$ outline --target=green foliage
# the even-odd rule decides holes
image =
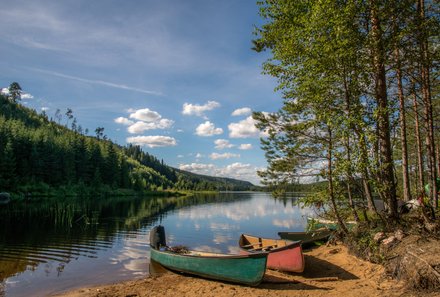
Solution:
[[[9,91],[9,99],[13,102],[15,102],[21,99],[21,86],[16,82],[12,82],[14,83],[11,83],[8,89]]]
[[[355,205],[369,206],[372,210],[372,199],[375,195],[388,203],[391,215],[397,218],[397,206],[395,168],[400,166],[402,157],[391,153],[399,141],[398,107],[395,50],[400,51],[401,62],[400,66],[405,76],[403,81],[404,95],[409,106],[413,97],[420,98],[428,93],[421,82],[420,65],[428,62],[422,55],[430,55],[431,78],[433,99],[438,97],[438,35],[439,31],[438,4],[431,2],[426,6],[426,18],[420,18],[420,9],[411,1],[378,2],[374,1],[294,1],[276,0],[272,1],[259,1],[260,14],[264,21],[263,25],[255,30],[254,51],[270,50],[271,56],[263,65],[263,73],[275,77],[278,83],[277,90],[283,94],[284,106],[277,112],[271,114],[256,112],[253,116],[260,130],[267,132],[267,136],[261,142],[268,164],[267,169],[259,172],[264,184],[273,189],[284,189],[303,181],[324,180],[329,182],[327,189],[320,193],[320,197],[309,197],[310,204],[332,201],[334,213],[338,207],[343,213],[348,207],[353,210],[352,216],[357,217]],[[420,53],[420,38],[428,40],[428,53]],[[410,147],[414,148],[414,128],[409,127]],[[434,109],[439,107],[437,100],[433,100]],[[434,133],[437,140],[440,136],[438,128]],[[426,137],[426,131],[421,131],[422,137]],[[411,119],[420,115],[411,114]],[[413,172],[414,180],[417,173]]]
[[[355,232],[350,234],[350,238],[346,239],[350,247],[350,250],[357,255],[374,263],[383,263],[384,259],[384,256],[382,252],[378,243],[373,239],[375,233],[371,232]]]

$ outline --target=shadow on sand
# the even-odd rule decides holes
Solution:
[[[309,255],[305,255],[306,268],[302,274],[303,277],[308,279],[331,278],[337,278],[340,280],[352,280],[359,279],[357,276],[349,272],[342,268],[327,261]]]
[[[267,270],[263,283],[258,287],[261,288],[275,290],[289,290],[293,289],[302,290],[317,290],[326,291],[332,289],[328,286],[332,281],[351,280],[359,279],[357,276],[338,266],[325,260],[320,259],[309,255],[305,255],[306,267],[303,273],[290,273]],[[311,281],[322,283],[322,285],[318,285],[307,283]]]

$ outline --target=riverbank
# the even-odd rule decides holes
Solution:
[[[341,244],[326,246],[321,246],[305,253],[306,263],[306,268],[303,274],[289,274],[268,270],[263,282],[258,287],[250,287],[214,281],[163,271],[156,275],[142,279],[101,286],[80,289],[55,295],[59,297],[78,297],[155,296],[218,296],[222,297],[231,296],[265,296],[269,297],[292,296],[336,297],[363,296],[416,296],[420,295],[406,290],[404,283],[387,277],[383,266],[364,261],[350,254],[345,246]],[[423,295],[433,297],[437,293],[427,293]]]
[[[178,190],[144,191],[136,191],[132,189],[111,189],[107,187],[96,188],[88,187],[79,188],[75,186],[69,187],[49,188],[42,190],[41,189],[23,192],[24,191],[7,193],[11,196],[11,202],[32,202],[51,201],[59,199],[68,199],[91,198],[95,199],[113,197],[125,197],[129,198],[136,197],[177,197],[194,195],[195,192]]]

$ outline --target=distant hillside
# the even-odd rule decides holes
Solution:
[[[240,191],[255,190],[259,190],[260,188],[247,181],[243,181],[235,179],[223,177],[216,177],[197,174],[185,171],[178,169],[174,170],[179,174],[181,174],[181,180],[185,183],[194,183],[194,185],[202,186],[202,188],[208,189],[212,186],[216,186],[210,190],[233,191]]]
[[[74,118],[71,110],[66,111],[67,121],[65,125],[60,124],[61,117],[59,112],[55,120],[48,117],[45,113],[39,114],[35,111],[19,104],[19,98],[0,95],[0,191],[7,191],[15,193],[27,193],[46,194],[54,189],[61,190],[74,194],[88,194],[101,191],[114,191],[118,189],[125,189],[139,191],[153,191],[169,189],[180,190],[250,190],[255,188],[251,183],[233,179],[204,176],[182,171],[166,165],[160,160],[144,151],[138,146],[122,146],[112,143],[104,134],[104,129],[99,127],[95,129],[96,136],[88,135],[88,130],[81,127]]]

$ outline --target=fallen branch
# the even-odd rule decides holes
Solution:
[[[339,279],[339,277],[321,277],[323,278],[317,278],[312,280],[314,281],[321,282],[325,282],[338,281]]]
[[[438,278],[438,279],[440,283],[440,273],[435,270],[426,260],[422,258],[410,251],[408,251],[406,252],[420,261],[426,264],[426,265],[431,272]]]

